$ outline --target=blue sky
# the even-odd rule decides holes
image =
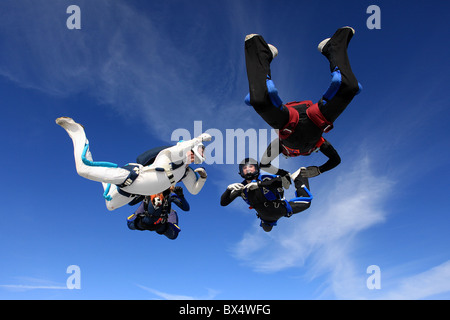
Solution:
[[[43,1],[7,0],[0,3],[0,64],[2,165],[0,243],[0,299],[450,299],[450,208],[448,194],[450,143],[446,122],[450,117],[447,89],[449,45],[443,40],[448,38],[449,3],[438,1],[395,3],[391,1],[100,1]],[[348,50],[353,70],[364,88],[335,123],[335,129],[326,135],[344,159],[339,167],[310,181],[314,199],[310,209],[288,219],[282,219],[270,234],[262,230],[253,212],[239,199],[224,209],[218,202],[227,185],[239,181],[236,164],[207,164],[208,180],[200,194],[187,196],[192,211],[179,211],[181,232],[175,242],[151,232],[130,231],[125,220],[134,210],[129,205],[109,213],[104,204],[101,185],[77,176],[74,166],[71,141],[54,120],[60,116],[70,116],[85,126],[94,159],[126,164],[148,148],[172,143],[171,134],[179,128],[194,132],[194,121],[202,121],[203,129],[226,136],[226,129],[268,129],[267,125],[243,101],[248,89],[244,57],[244,36],[256,32],[279,49],[279,56],[272,62],[272,76],[284,101],[319,98],[330,82],[327,60],[316,51],[317,44],[343,25],[351,25],[357,30]],[[316,153],[309,157],[279,160],[281,167],[293,171],[302,166],[324,163],[325,157]],[[66,29],[66,8],[73,3],[81,8],[81,30]],[[381,8],[381,30],[368,30],[366,8],[373,3]],[[66,290],[67,266],[78,265],[81,271],[81,289]],[[381,272],[381,290],[367,289],[367,266],[378,265]]]

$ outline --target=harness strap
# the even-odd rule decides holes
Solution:
[[[183,166],[184,162],[179,163],[181,164],[177,164],[172,162],[164,166],[155,168],[156,171],[165,172],[171,184],[171,185],[175,185],[177,182],[175,179],[173,174],[172,171],[177,169]]]
[[[131,185],[136,179],[139,175],[140,171],[140,169],[138,165],[134,165],[128,164],[127,165],[122,167],[122,168],[127,170],[130,172],[128,176],[122,184],[116,186],[120,187],[118,188],[123,188]]]
[[[315,103],[306,110],[307,115],[312,122],[318,127],[323,130],[324,133],[326,133],[333,129],[333,123],[332,123],[325,118],[325,117],[321,112],[319,108],[318,103]]]
[[[299,114],[297,110],[293,107],[300,105],[304,105],[308,106],[308,107],[312,105],[312,101],[307,100],[305,101],[295,101],[287,103],[285,105],[289,112],[289,119],[287,124],[278,132],[281,141],[282,140],[287,139],[295,130],[296,126],[298,125],[299,119]]]
[[[278,132],[280,140],[286,139],[293,133],[299,121],[299,114],[296,109],[289,105],[289,103],[285,105],[287,108],[289,112],[289,118],[288,123]]]
[[[288,217],[292,216],[293,212],[293,210],[290,204],[288,203],[290,202],[285,199],[283,199],[285,203],[286,208],[287,210],[286,217]]]
[[[287,157],[294,157],[302,155],[304,156],[309,155],[314,152],[319,150],[321,146],[325,141],[325,140],[322,136],[318,141],[315,146],[306,152],[302,152],[298,149],[297,149],[290,148],[281,143],[282,149],[282,153]]]
[[[117,186],[116,184],[118,193],[126,197],[133,197],[137,196],[137,195],[129,193],[121,189],[122,188],[129,186],[134,182],[139,175],[140,174],[140,170],[139,165],[128,164],[122,167],[122,168],[127,170],[130,172],[128,176],[122,184],[118,185]],[[106,200],[111,200],[111,196],[107,196],[110,188],[110,184],[105,191],[104,196]]]

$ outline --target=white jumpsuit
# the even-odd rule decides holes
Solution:
[[[150,195],[162,192],[177,182],[182,181],[190,193],[197,194],[202,188],[207,179],[196,174],[193,169],[188,166],[188,152],[202,144],[202,140],[209,141],[212,137],[207,134],[203,134],[198,137],[188,141],[179,142],[174,146],[170,147],[159,152],[154,162],[148,166],[142,166],[141,164],[129,163],[138,166],[139,170],[137,178],[129,185],[121,188],[124,192],[134,195]],[[75,163],[77,172],[82,177],[102,183],[105,191],[106,205],[109,210],[114,210],[128,203],[133,200],[136,196],[125,196],[119,193],[117,185],[121,185],[130,176],[130,171],[108,162],[94,162],[89,147],[89,143],[86,137],[83,126],[77,123],[72,118],[62,117],[57,119],[55,122],[66,130],[73,142]],[[170,174],[174,175],[169,179]],[[175,164],[174,169],[171,164]]]

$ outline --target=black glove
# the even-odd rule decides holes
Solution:
[[[177,186],[173,189],[175,190],[173,191],[177,196],[182,197],[183,195],[183,188],[179,186]]]

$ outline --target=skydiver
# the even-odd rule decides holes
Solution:
[[[188,165],[192,163],[199,164],[205,161],[203,141],[211,141],[211,135],[204,133],[198,137],[188,141],[180,141],[174,146],[161,150],[152,164],[146,166],[136,163],[130,163],[122,167],[110,162],[94,162],[89,147],[83,126],[72,119],[67,117],[59,117],[55,122],[66,130],[73,142],[75,162],[77,173],[84,178],[102,183],[104,190],[104,195],[108,210],[114,210],[144,195],[148,195],[160,193],[181,180],[189,192],[195,195],[199,193],[206,181],[207,176],[205,168],[193,169]]]
[[[255,110],[270,126],[278,131],[279,137],[271,142],[261,160],[261,166],[265,171],[276,174],[278,169],[269,163],[281,153],[287,157],[306,156],[315,151],[320,151],[329,158],[327,162],[320,166],[309,166],[301,173],[306,177],[314,177],[337,166],[341,161],[340,156],[328,140],[323,138],[322,134],[332,129],[334,122],[361,89],[361,87],[351,69],[347,53],[347,47],[355,32],[352,27],[344,27],[337,30],[333,36],[319,43],[318,49],[329,61],[332,78],[331,85],[318,102],[314,104],[310,101],[295,102],[283,104],[271,78],[270,62],[279,54],[277,48],[270,44],[266,43],[262,36],[255,34],[247,35],[245,39],[245,52],[247,73],[249,85],[249,94],[246,98],[246,103],[252,106]]]
[[[245,180],[240,183],[236,183],[230,184],[222,195],[220,205],[227,206],[239,196],[253,209],[257,210],[257,216],[261,221],[260,225],[265,232],[270,232],[277,222],[281,217],[289,217],[293,214],[301,212],[309,208],[311,204],[312,196],[309,190],[308,178],[299,174],[307,168],[301,168],[291,175],[282,169],[282,176],[260,174],[260,167],[257,161],[251,158],[246,158],[239,164],[239,175]],[[283,187],[287,190],[291,178],[293,179],[296,190],[296,198],[289,201],[285,200]],[[285,181],[289,181],[287,185]]]
[[[178,216],[176,211],[171,208],[171,204],[172,202],[185,211],[190,211],[190,206],[184,196],[182,187],[176,186],[168,189],[161,193],[154,195],[145,197],[138,208],[131,216],[127,218],[127,224],[129,229],[134,230],[145,230],[154,231],[172,240],[176,239],[180,231],[178,224]]]

